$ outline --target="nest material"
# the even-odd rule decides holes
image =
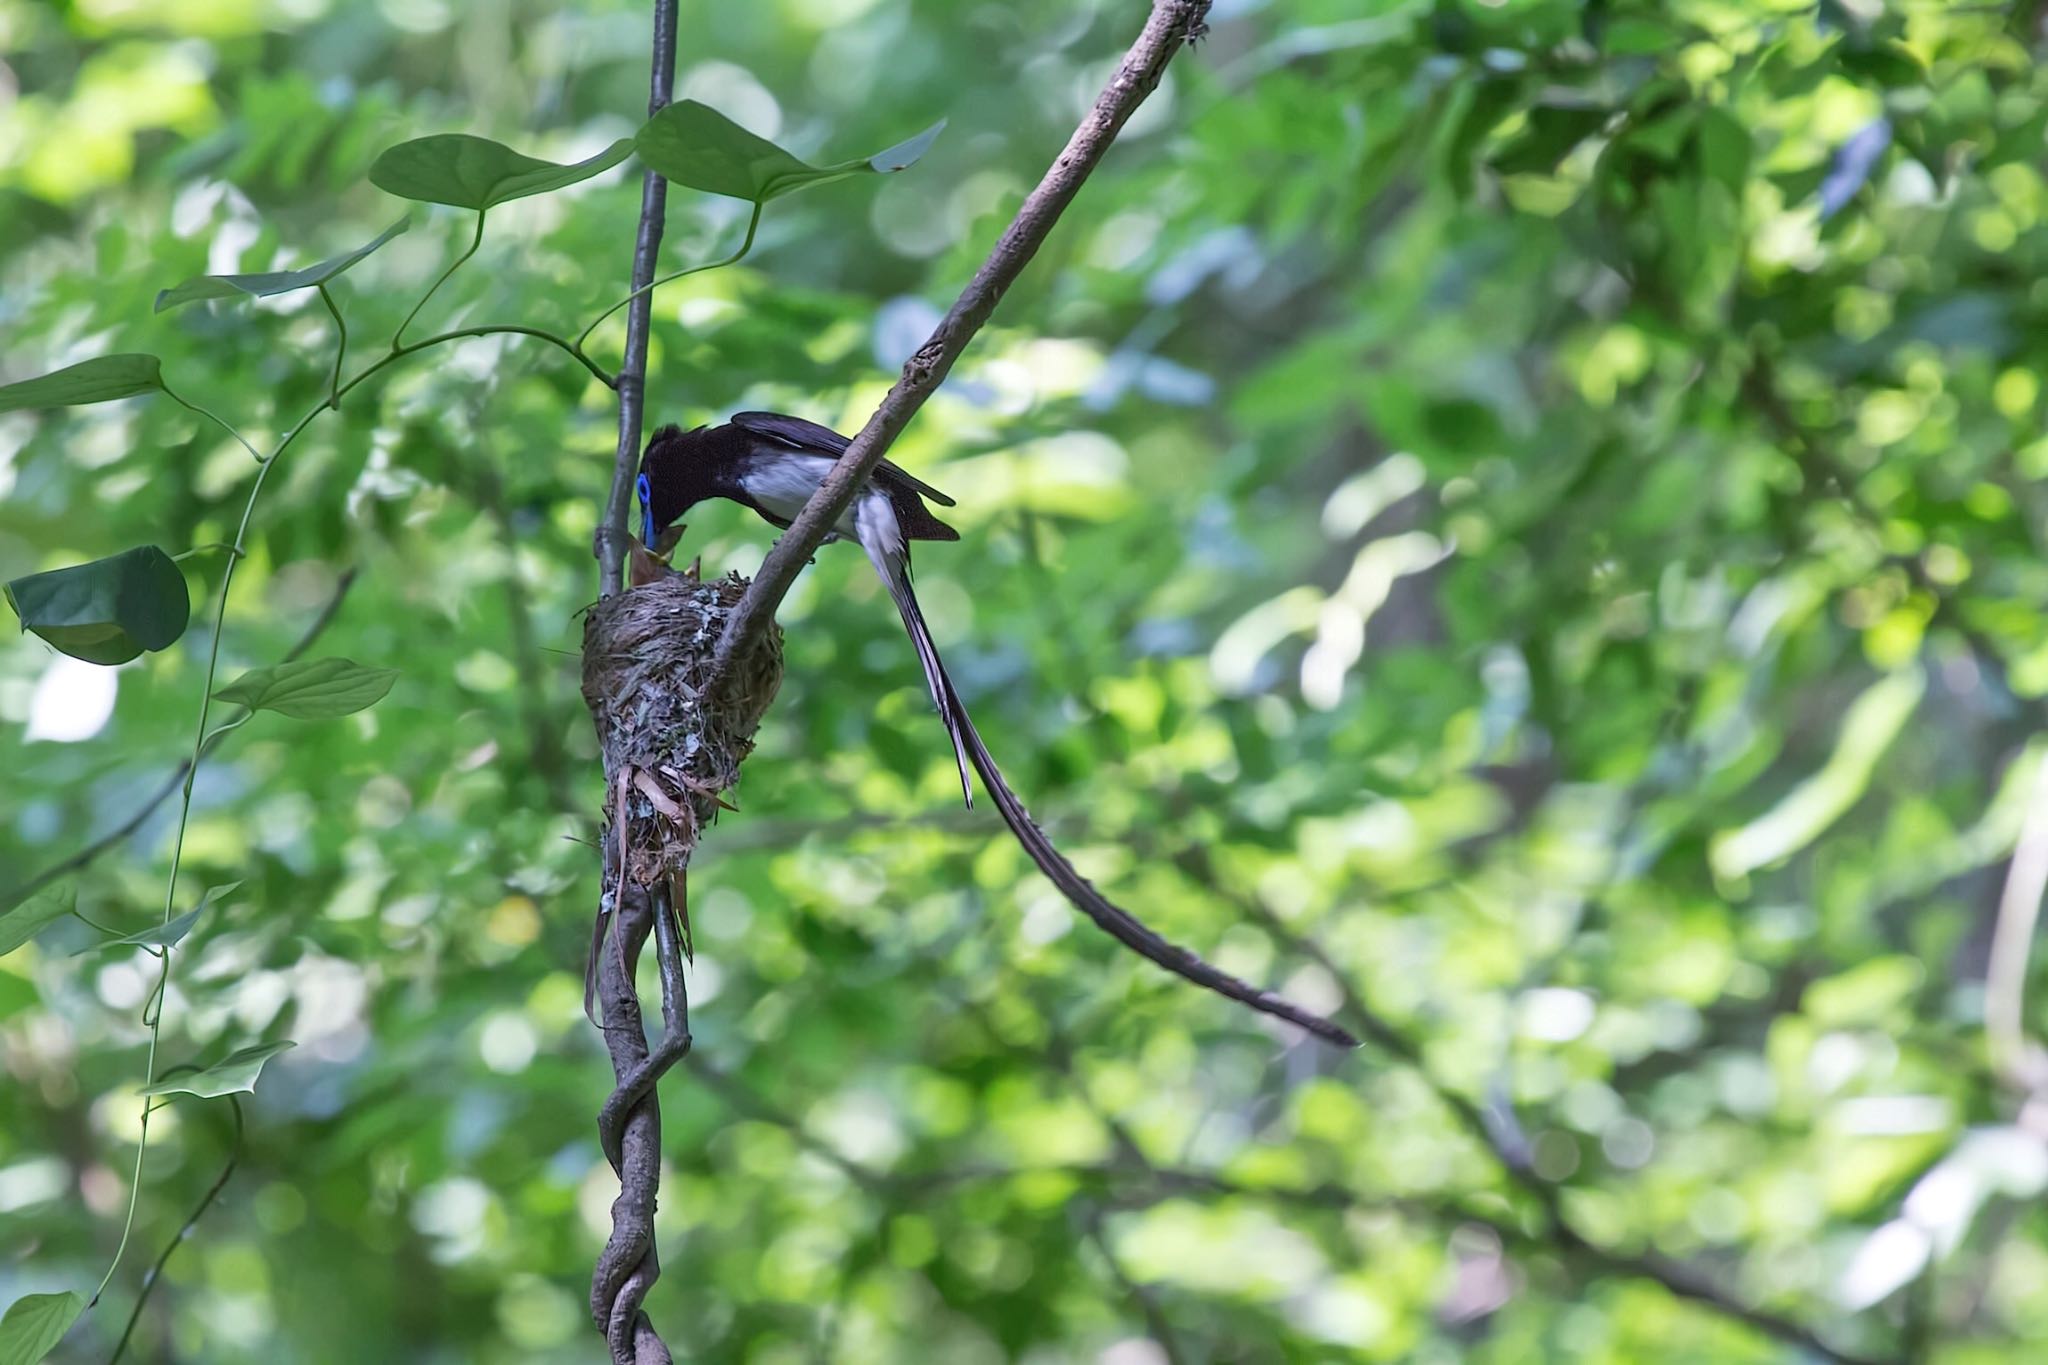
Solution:
[[[619,824],[623,874],[642,887],[652,887],[684,871],[703,827],[715,818],[721,794],[735,784],[761,717],[772,701],[782,677],[781,635],[774,626],[750,657],[738,660],[716,706],[706,706],[703,691],[726,619],[748,584],[735,574],[709,582],[675,572],[597,603],[585,619],[582,687],[614,784],[607,800],[607,820]]]

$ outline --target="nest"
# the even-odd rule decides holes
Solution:
[[[735,785],[760,719],[772,701],[782,677],[781,635],[775,626],[749,657],[735,661],[734,672],[716,706],[705,705],[704,688],[726,619],[748,584],[735,574],[706,583],[686,574],[672,573],[599,602],[585,619],[582,687],[614,784],[607,800],[607,817],[617,828],[623,874],[642,887],[656,886],[685,870],[702,829],[714,819],[724,792]]]

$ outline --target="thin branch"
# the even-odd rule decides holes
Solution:
[[[108,1365],[117,1365],[126,1349],[145,1306],[171,1256],[184,1243],[232,1177],[240,1158],[244,1135],[244,1115],[239,1101],[231,1094],[226,1097],[231,1107],[234,1131],[231,1149],[222,1170],[178,1230],[168,1242],[146,1275],[116,1346],[109,1358]]]
[[[66,858],[0,896],[0,905],[15,904],[59,879],[84,868],[102,854],[133,835],[164,802],[179,791],[193,763],[189,757],[167,776],[161,786],[123,823]],[[283,657],[282,662],[293,662],[307,651],[333,621],[360,571],[353,565],[342,572],[331,595],[295,645]],[[200,759],[209,755],[228,731],[224,728],[213,731],[200,750]]]
[[[608,598],[622,589],[625,558],[630,538],[627,525],[630,497],[637,469],[644,410],[645,377],[651,318],[651,288],[665,225],[666,180],[651,168],[643,174],[643,193],[632,261],[626,337],[622,363],[613,383],[619,398],[618,440],[612,483],[595,535],[594,553],[600,564],[599,596]],[[677,0],[654,0],[653,51],[648,112],[650,118],[671,102],[675,59]],[[570,348],[580,356],[580,339]]]
[[[729,617],[717,648],[710,687],[721,687],[735,659],[747,657],[769,629],[777,609],[801,569],[852,502],[857,491],[951,368],[1033,256],[1133,112],[1157,85],[1170,59],[1202,28],[1209,0],[1155,0],[1145,27],[1092,108],[937,328],[905,365],[900,378],[780,540]],[[613,485],[618,555],[623,559],[624,495],[631,476],[621,449],[620,480]],[[607,591],[617,578],[616,567],[607,573]]]

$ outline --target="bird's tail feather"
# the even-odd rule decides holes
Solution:
[[[960,729],[965,712],[947,703],[952,694],[950,683],[912,589],[906,563],[895,562],[886,565],[878,564],[916,650],[932,697],[952,739],[966,806],[971,809],[974,805],[968,752]]]
[[[934,698],[954,743],[964,786],[970,761],[1009,828],[1037,865],[1071,903],[1115,939],[1148,960],[1200,986],[1301,1027],[1323,1040],[1345,1047],[1358,1047],[1358,1039],[1337,1024],[1212,966],[1192,952],[1172,943],[1100,894],[1059,851],[1009,787],[952,686],[924,622],[905,572],[884,575],[920,657]]]

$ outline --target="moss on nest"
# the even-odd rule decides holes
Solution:
[[[720,794],[735,784],[760,719],[775,696],[782,674],[781,635],[775,627],[751,657],[735,662],[736,673],[716,708],[704,706],[703,690],[724,622],[748,584],[735,574],[708,583],[676,572],[599,602],[585,618],[582,690],[615,784],[606,801],[607,821],[618,820],[623,806],[623,858],[627,877],[648,888],[685,869],[701,831],[716,815]]]

